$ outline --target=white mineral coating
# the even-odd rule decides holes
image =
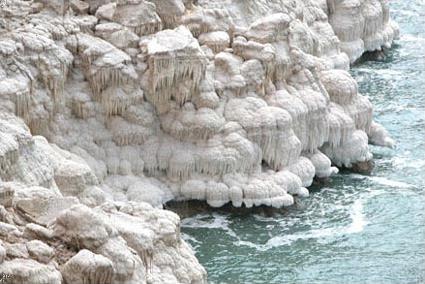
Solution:
[[[101,255],[92,253],[91,251],[84,249],[80,251],[68,261],[64,265],[61,270],[65,283],[85,284],[86,283],[100,284],[101,283],[113,283],[114,272],[113,263],[107,258]]]
[[[42,263],[49,263],[52,258],[53,258],[54,254],[54,249],[39,240],[32,240],[28,242],[27,241],[26,246],[29,254],[31,258],[33,258],[38,261]]]
[[[31,5],[31,1],[9,1],[8,9],[0,9],[0,223],[0,235],[4,241],[0,247],[0,271],[16,275],[12,283],[206,283],[206,273],[180,236],[178,216],[159,208],[169,200],[203,200],[215,208],[231,203],[234,207],[267,205],[275,207],[290,206],[295,202],[294,196],[305,197],[314,177],[326,178],[338,172],[337,167],[348,167],[373,159],[367,143],[390,147],[395,146],[387,131],[373,120],[373,108],[368,99],[358,93],[358,85],[346,70],[363,52],[386,49],[398,35],[398,27],[389,19],[388,1],[370,0],[325,1],[321,0],[192,1],[188,0],[113,0],[57,1],[47,0]]]
[[[370,143],[375,145],[387,147],[392,148],[396,145],[394,140],[390,138],[389,134],[385,128],[380,124],[375,122],[372,122],[369,133],[368,134]]]
[[[6,250],[3,246],[1,242],[0,245],[0,266],[3,263],[6,257]]]
[[[40,284],[44,283],[55,284],[62,284],[62,276],[60,272],[56,269],[54,265],[50,265],[42,264],[34,260],[30,259],[24,259],[16,258],[11,260],[3,262],[0,266],[1,271],[6,275],[12,276],[6,280],[12,284],[25,283],[29,283]]]
[[[356,60],[366,51],[373,51],[391,47],[392,40],[398,37],[399,31],[397,24],[392,21],[389,17],[389,12],[388,1],[375,0],[365,1],[356,0],[342,1],[331,0],[327,2],[327,13],[329,17],[329,21],[341,42],[341,50],[348,54],[351,62]]]

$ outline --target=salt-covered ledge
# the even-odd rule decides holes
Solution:
[[[358,93],[357,83],[346,70],[363,52],[388,48],[398,33],[397,26],[390,21],[387,2],[383,0],[348,1],[300,0],[213,1],[203,0],[106,0],[68,1],[34,1],[14,0],[0,10],[0,222],[0,271],[14,275],[11,283],[200,283],[206,282],[206,273],[180,235],[178,215],[158,208],[170,200],[201,200],[214,207],[230,204],[235,207],[270,206],[280,208],[294,204],[294,196],[307,197],[314,178],[325,179],[338,172],[337,167],[360,168],[369,165],[372,158],[367,143],[390,147],[394,144],[383,127],[373,121],[373,108],[368,99]]]

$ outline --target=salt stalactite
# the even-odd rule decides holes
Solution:
[[[168,56],[161,58],[155,56],[148,61],[151,69],[152,87],[152,102],[155,104],[162,104],[168,101],[173,97],[182,106],[186,101],[190,100],[193,93],[196,93],[199,83],[202,78],[205,71],[205,66],[203,61],[195,58],[189,58],[185,56],[178,58],[168,58]],[[177,90],[172,91],[173,87],[182,82],[189,82],[188,91],[186,92],[180,92]]]
[[[366,132],[369,132],[373,117],[373,108],[371,103],[367,97],[358,94],[352,102],[351,104],[343,105],[345,111],[354,121],[357,129],[360,129]]]
[[[183,149],[179,149],[173,153],[168,161],[167,168],[166,166],[168,176],[173,179],[182,180],[187,180],[191,175],[191,174],[195,172],[196,166],[196,157],[193,152],[187,151]]]
[[[143,100],[143,91],[139,89],[134,88],[134,89],[127,90],[120,88],[116,88],[112,87],[102,92],[102,96],[100,100],[102,105],[105,110],[107,116],[118,115],[122,115],[130,106],[140,104]]]
[[[104,186],[113,199],[125,202],[147,200],[158,205],[165,201],[168,192],[176,198],[205,200],[215,207],[230,202],[235,206],[285,206],[294,203],[293,195],[306,196],[313,177],[325,178],[336,172],[329,158],[337,165],[346,166],[370,159],[367,142],[389,145],[391,141],[380,125],[372,123],[372,110],[369,101],[358,93],[357,84],[346,71],[348,66],[348,57],[339,51],[340,43],[324,13],[329,13],[336,30],[341,33],[342,49],[363,52],[367,40],[377,48],[395,38],[386,3],[373,1],[326,1],[309,1],[261,0],[253,1],[197,1],[196,7],[179,0],[151,1],[136,0],[103,5],[92,15],[69,15],[59,23],[44,13],[32,13],[28,24],[11,36],[18,44],[12,53],[23,50],[21,74],[28,79],[22,70],[34,70],[26,67],[35,62],[34,78],[46,84],[33,83],[34,92],[28,111],[24,97],[7,96],[3,108],[8,111],[29,112],[31,126],[43,122],[43,132],[59,145],[83,156],[101,179],[114,180]],[[44,98],[39,92],[46,90],[59,94],[64,86],[66,95],[52,99],[62,101],[61,112],[54,115],[51,98]],[[14,71],[1,62],[0,78],[14,77]],[[85,202],[99,193],[92,188],[78,195]],[[29,175],[31,179],[50,182],[44,168],[37,175]],[[134,180],[148,175],[150,187]],[[0,49],[9,52],[8,44],[0,43]],[[183,24],[173,30],[159,30],[179,24]],[[29,168],[22,166],[18,174],[23,175]],[[24,156],[32,165],[37,164],[28,156]],[[126,176],[125,180],[107,175]],[[91,1],[90,9],[100,5]],[[146,250],[140,250],[140,255],[146,255]],[[156,185],[160,179],[165,185]]]
[[[343,108],[335,103],[330,103],[329,126],[329,137],[328,142],[331,147],[338,147],[342,144],[344,144],[350,139],[352,134],[356,130],[354,122],[351,117],[350,117],[345,113]]]
[[[247,132],[249,139],[257,143],[262,149],[264,159],[272,168],[277,169],[288,165],[296,159],[301,151],[301,143],[294,134],[291,128],[292,124],[292,119],[288,112],[278,108],[267,107],[265,102],[261,100],[253,98],[246,98],[244,99],[236,99],[230,100],[226,106],[225,117],[230,120],[236,121],[242,125]]]
[[[326,99],[321,93],[310,90],[304,90],[296,92],[297,97],[306,105],[308,109],[307,122],[307,135],[306,150],[311,151],[319,147],[328,140],[329,136],[329,127],[328,104]]]
[[[298,137],[302,144],[302,149],[306,151],[309,147],[308,142],[308,132],[307,117],[309,114],[307,106],[297,96],[289,94],[290,93],[283,89],[278,91],[274,94],[266,97],[268,104],[272,106],[281,108],[287,111],[291,115],[292,119],[292,127],[296,136]]]
[[[10,175],[12,168],[13,164],[15,164],[19,157],[19,145],[13,137],[13,136],[3,133],[0,137],[1,144],[0,151],[0,177],[3,179],[8,179]]]
[[[358,89],[357,82],[352,78],[348,72],[341,70],[327,70],[320,73],[320,80],[323,85],[328,93],[331,101],[341,105],[346,105],[352,102],[358,93]]]
[[[0,97],[8,100],[12,99],[12,100],[15,105],[15,113],[16,115],[25,119],[28,119],[29,111],[30,110],[31,94],[30,87],[26,84],[27,82],[22,78],[18,78],[14,79],[8,79],[2,80],[2,83],[0,83]]]
[[[329,20],[336,34],[341,41],[341,49],[348,54],[351,62],[355,61],[361,56],[364,51],[370,51],[381,50],[383,47],[388,48],[391,44],[392,40],[398,36],[398,26],[389,20],[387,2],[378,0],[372,0],[368,1],[328,1]]]
[[[170,100],[172,97],[181,105],[191,98],[192,94],[197,92],[201,79],[204,77],[206,68],[206,58],[197,41],[186,27],[181,26],[173,30],[165,30],[160,32],[152,39],[144,43],[147,53],[148,58],[150,82],[149,98],[153,104],[162,104]],[[188,91],[180,91],[175,87],[180,85],[186,87]]]
[[[116,87],[134,82],[137,77],[134,67],[130,64],[131,58],[127,54],[113,46],[113,45],[99,38],[84,34],[78,34],[75,38],[71,37],[67,42],[67,47],[71,49],[75,53],[81,56],[83,64],[83,68],[85,75],[89,82],[91,88],[96,100],[101,101],[102,97],[102,92],[109,87]]]
[[[90,95],[85,93],[74,93],[73,96],[71,109],[72,107],[72,113],[78,118],[84,119],[88,118],[88,117],[90,113],[88,109],[88,105],[90,104],[91,100]]]

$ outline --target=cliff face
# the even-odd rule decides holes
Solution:
[[[172,213],[155,208],[170,200],[206,200],[211,206],[218,207],[230,202],[236,207],[264,205],[278,207],[293,205],[294,195],[306,196],[314,177],[325,178],[339,171],[331,165],[350,167],[372,159],[367,143],[391,147],[393,143],[383,127],[373,121],[371,104],[367,98],[358,93],[357,84],[346,70],[363,52],[388,48],[398,32],[396,25],[389,21],[387,0],[308,0],[215,0],[159,0],[21,1],[17,0],[0,9],[0,222],[0,234],[5,237],[0,246],[0,270],[15,275],[12,281],[38,283],[81,283],[140,283],[205,282],[206,274],[180,236],[178,217]]]

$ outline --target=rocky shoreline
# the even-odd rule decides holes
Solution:
[[[337,166],[362,171],[369,171],[373,159],[367,144],[391,147],[395,144],[382,126],[373,121],[373,109],[368,99],[357,92],[357,84],[346,70],[365,52],[380,51],[391,46],[398,33],[397,25],[390,20],[387,0],[344,1],[324,0],[258,0],[254,1],[206,0],[109,0],[33,1],[13,0],[0,9],[0,272],[8,276],[9,283],[206,283],[207,275],[190,248],[180,237],[180,220],[177,215],[161,208],[169,201],[202,202],[212,207],[280,208],[294,204],[294,196],[307,197],[314,178],[325,179],[338,172]]]

